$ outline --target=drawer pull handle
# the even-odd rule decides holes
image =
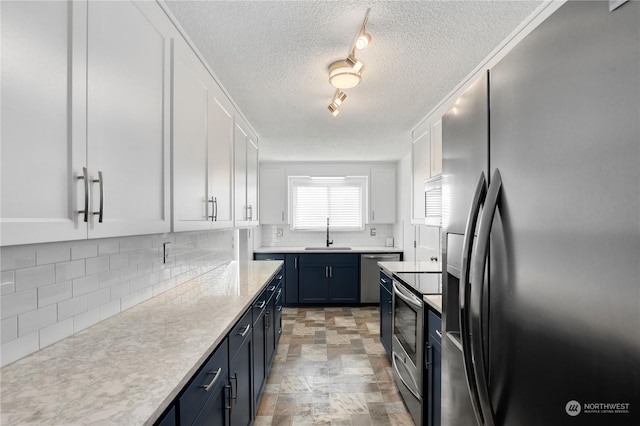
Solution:
[[[205,389],[206,392],[208,392],[218,379],[221,373],[221,368],[217,368],[219,369],[215,372],[215,375],[211,381],[208,385],[202,385],[201,387]],[[208,374],[214,374],[213,371]]]
[[[278,276],[277,280],[281,280],[283,277],[283,275],[279,275],[281,276]]]
[[[276,286],[275,285],[273,286],[268,287],[268,289],[266,290],[273,292],[275,290]]]
[[[238,332],[238,336],[239,334],[241,337],[245,337],[250,330],[251,326],[249,324],[245,326],[244,331],[240,332]]]
[[[435,331],[438,337],[441,338],[442,338],[442,335],[440,331],[438,330]]]
[[[266,301],[261,301],[259,305],[255,306],[259,309],[263,309],[266,305]]]

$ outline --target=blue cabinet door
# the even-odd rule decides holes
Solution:
[[[334,303],[357,303],[359,300],[359,289],[358,270],[357,266],[349,264],[343,264],[337,263],[329,266],[329,302]]]
[[[434,311],[429,310],[428,315],[428,321],[427,358],[427,410],[426,417],[428,426],[439,426],[441,422],[441,326],[441,319]]]
[[[257,408],[268,374],[265,354],[266,352],[266,323],[265,314],[267,302],[263,293],[254,304],[253,331],[253,384],[254,412]]]
[[[253,412],[252,371],[253,364],[252,360],[253,346],[252,334],[248,333],[242,342],[236,350],[234,354],[231,354],[231,360],[229,366],[229,383],[231,395],[230,398],[230,425],[248,425],[252,422]],[[233,330],[230,334],[230,339],[232,334],[238,335]],[[232,346],[230,345],[230,351]]]
[[[298,276],[299,254],[287,254],[285,257],[285,275],[284,298],[283,302],[284,306],[294,305],[298,303],[298,290],[299,278]]]
[[[388,355],[391,359],[392,329],[392,320],[393,316],[392,309],[392,294],[391,289],[392,279],[382,272],[380,274],[380,340]]]
[[[328,267],[324,265],[308,264],[310,265],[301,264],[300,268],[299,283],[299,302],[312,304],[327,303],[328,299]]]

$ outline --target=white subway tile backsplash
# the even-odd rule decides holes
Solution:
[[[55,265],[56,282],[64,281],[84,276],[86,272],[85,265],[85,260],[81,259],[82,260],[78,260],[67,262],[59,263]]]
[[[37,289],[30,289],[30,290],[12,293],[1,296],[1,311],[3,319],[9,317],[33,310],[37,309]]]
[[[99,317],[101,321],[110,317],[116,315],[121,312],[120,307],[120,299],[116,299],[99,307]]]
[[[11,316],[13,317],[6,318],[1,320],[1,328],[0,332],[1,342],[4,343],[11,340],[16,339],[18,335],[17,316]]]
[[[38,307],[43,307],[47,305],[52,304],[68,299],[72,298],[72,282],[69,281],[62,282],[40,287],[37,289]]]
[[[129,294],[130,293],[129,286],[130,286],[129,282],[122,282],[124,283],[119,283],[114,285],[110,287],[111,291],[111,298],[112,300],[119,299]]]
[[[64,262],[71,260],[71,251],[70,247],[59,247],[53,244],[43,244],[37,246],[36,251],[36,264],[41,265]]]
[[[117,241],[104,241],[98,245],[98,253],[100,256],[105,255],[115,254],[119,252],[119,242]]]
[[[73,333],[73,318],[68,319],[41,329],[39,331],[40,348],[43,348],[61,340],[72,335]]]
[[[57,321],[57,312],[56,305],[49,305],[42,308],[24,313],[18,315],[18,336],[24,336],[40,329],[56,323]]]
[[[90,310],[96,307],[101,306],[111,301],[111,288],[107,287],[87,294],[87,298],[88,308]]]
[[[46,266],[35,267],[24,269],[15,270],[15,283],[16,291],[21,291],[38,287],[38,286],[47,285],[55,282],[54,265],[44,265]]]
[[[99,286],[99,275],[91,275],[86,277],[78,278],[73,280],[73,297],[75,297],[92,292],[98,290]]]
[[[101,256],[99,257],[88,258],[85,260],[86,266],[86,274],[89,275],[101,273],[109,270],[109,256]]]
[[[100,320],[100,315],[99,308],[93,308],[95,309],[78,314],[73,317],[73,332],[76,333],[98,323]]]
[[[22,336],[10,341],[2,343],[0,351],[1,365],[4,366],[36,351],[39,349],[39,332],[35,332],[28,335]]]
[[[71,247],[71,260],[74,260],[90,258],[95,258],[98,254],[98,248],[97,244],[93,243],[82,244],[76,245]]]
[[[0,247],[1,287],[0,295],[2,320],[2,366],[84,329],[212,269],[233,260],[233,230],[173,234],[151,235],[94,240]],[[162,247],[163,242],[171,242],[172,255],[168,264],[163,264]]]
[[[129,266],[130,261],[129,257],[129,253],[123,253],[119,254],[114,254],[110,256],[110,269],[118,269],[123,268]]]
[[[0,294],[6,294],[15,292],[15,271],[5,271],[0,273]]]
[[[87,311],[87,298],[86,294],[81,296],[77,297],[60,302],[57,304],[58,310],[58,320],[60,321],[74,316]]]
[[[34,245],[28,246],[14,246],[0,247],[0,269],[3,271],[19,269],[36,266],[36,254]]]

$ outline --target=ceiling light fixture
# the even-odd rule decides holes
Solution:
[[[346,60],[340,60],[331,64],[329,68],[329,82],[335,87],[339,89],[348,89],[354,87],[360,83],[361,76],[360,72],[355,70]]]
[[[347,58],[343,60],[336,61],[330,64],[328,69],[329,73],[329,81],[331,85],[338,89],[334,98],[328,108],[334,117],[340,113],[339,108],[347,95],[341,90],[353,88],[361,82],[361,72],[364,65],[355,55],[356,48],[360,50],[364,49],[371,42],[371,36],[365,32],[365,27],[368,20],[368,16],[370,9],[368,9],[356,39]]]
[[[333,102],[327,107],[328,109],[334,117],[338,116],[340,112],[338,106]]]

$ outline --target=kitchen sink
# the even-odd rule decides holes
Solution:
[[[351,247],[306,247],[305,250],[315,250],[319,251],[334,250],[338,251],[351,250]]]

